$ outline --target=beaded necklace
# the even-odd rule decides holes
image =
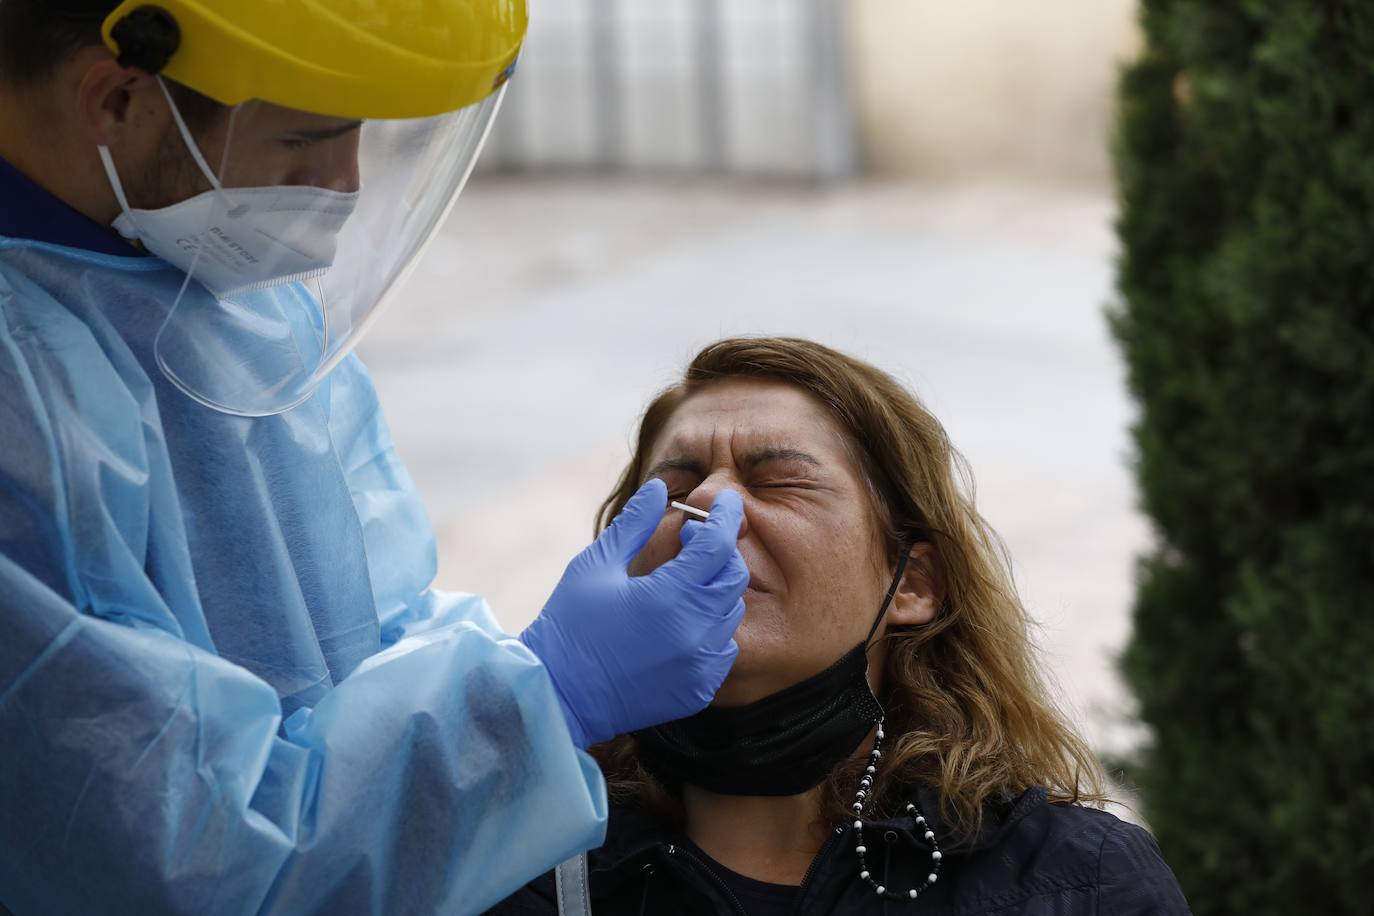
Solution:
[[[863,840],[863,825],[862,816],[868,795],[873,785],[881,755],[881,745],[884,738],[883,720],[879,717],[874,747],[852,806],[856,817],[853,823],[857,841],[856,850],[860,868],[859,877],[875,889],[878,896],[891,900],[914,900],[937,881],[942,858],[934,832],[927,826],[926,819],[914,803],[907,803],[906,812],[915,816],[915,822],[918,828],[924,828],[924,838],[931,846],[931,870],[923,884],[904,893],[891,890],[875,881],[872,877],[865,861],[866,849]]]

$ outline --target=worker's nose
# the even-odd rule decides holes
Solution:
[[[322,188],[347,193],[358,191],[361,185],[359,154],[359,144],[361,129],[308,149],[288,180],[289,184]]]
[[[341,158],[324,186],[334,190],[346,193],[351,193],[360,190],[361,184],[359,159],[356,142],[346,156]]]

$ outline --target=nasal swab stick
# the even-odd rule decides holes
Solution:
[[[704,520],[709,519],[709,513],[699,509],[677,501],[671,501],[671,507],[680,510]]]

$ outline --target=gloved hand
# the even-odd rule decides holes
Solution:
[[[750,572],[735,545],[744,512],[738,492],[723,489],[714,500],[709,521],[687,521],[680,536],[684,547],[676,557],[644,577],[631,577],[626,569],[662,521],[667,502],[667,488],[660,479],[646,481],[601,536],[571,562],[540,616],[518,637],[546,665],[575,743],[583,748],[624,733],[691,715],[707,706],[729,671],[739,650],[732,637],[744,613],[743,595]]]

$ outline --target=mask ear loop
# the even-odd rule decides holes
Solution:
[[[188,151],[206,179],[219,196],[229,216],[234,217],[242,214],[242,204],[237,213],[232,200],[227,194],[215,173],[210,169],[161,76],[159,75],[156,80],[167,102],[179,132]]]
[[[892,581],[879,611],[865,640],[865,652],[871,646],[872,640],[886,613],[902,581],[909,558],[909,552],[912,544],[904,539],[901,548],[901,555]]]
[[[915,802],[905,804],[905,814],[913,819],[913,825],[918,833],[923,833],[930,850],[930,869],[922,883],[906,891],[897,891],[877,882],[872,876],[870,866],[865,858],[868,851],[863,838],[865,810],[879,794],[874,785],[878,778],[877,772],[882,754],[885,718],[880,707],[880,714],[876,721],[875,740],[852,804],[855,851],[860,869],[859,876],[884,900],[907,902],[914,900],[930,886],[937,882],[943,856],[936,835]],[[865,643],[867,649],[900,585],[910,556],[910,549],[917,542],[915,538],[902,541],[900,559],[886,597]]]
[[[104,145],[97,145],[97,151],[114,195],[124,216],[132,223],[133,216],[119,176],[108,147]]]
[[[221,198],[221,202],[230,216],[241,215],[242,207],[236,208],[217,177],[203,157],[162,77],[158,74],[155,78],[165,98],[184,144],[203,175]],[[97,151],[111,188],[124,216],[136,227],[136,221],[108,147],[104,145],[97,145]],[[235,107],[232,111],[228,136],[232,138],[233,120],[239,110]],[[223,160],[227,161],[228,147],[226,142]]]

